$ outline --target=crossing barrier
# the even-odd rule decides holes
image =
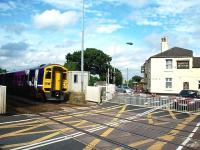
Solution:
[[[164,109],[168,109],[166,110],[192,113],[200,112],[200,99],[183,98],[179,97],[161,96],[155,96],[143,94],[129,94],[119,93],[115,93],[114,97],[109,101],[111,102],[127,104],[136,106],[149,107],[156,107],[165,106],[161,108]]]

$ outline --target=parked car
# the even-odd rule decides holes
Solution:
[[[200,108],[200,95],[199,91],[195,90],[181,90],[177,97],[175,98],[174,103],[175,109],[178,109],[180,107],[186,107],[188,111],[189,110],[195,110],[199,108]]]
[[[116,90],[116,91],[120,93],[125,93],[130,94],[134,91],[132,89],[126,86],[118,86]]]

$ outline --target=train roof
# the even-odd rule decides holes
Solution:
[[[57,65],[63,67],[62,65],[58,64],[44,64],[40,65],[36,67],[28,68],[23,70],[13,71],[4,73],[0,73],[1,74],[6,74],[11,73],[22,72],[27,70],[31,70],[40,69],[53,65]]]

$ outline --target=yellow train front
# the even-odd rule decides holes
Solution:
[[[44,66],[44,72],[42,85],[42,90],[45,95],[44,94],[44,99],[49,100],[64,100],[66,98],[66,94],[68,90],[67,72],[67,69],[60,65],[52,64],[54,65],[50,65]],[[41,90],[41,89],[38,89],[38,93]]]
[[[19,71],[11,72],[0,74],[0,85],[4,85],[7,86],[7,90],[9,94],[13,94],[32,98],[39,98],[43,100],[65,100],[66,95],[68,90],[67,69],[64,67],[58,64],[50,64],[46,65],[42,65],[38,67],[33,68]]]

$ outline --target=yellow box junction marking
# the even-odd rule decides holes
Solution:
[[[91,150],[102,140],[99,139],[95,139],[87,145],[83,150]],[[115,117],[117,118],[115,118],[110,122],[114,122],[118,120],[119,119],[118,116],[119,118],[121,114],[125,111],[126,107],[126,106],[125,104]],[[109,135],[114,129],[115,128],[108,128],[108,129],[100,135],[103,137],[105,137]]]
[[[170,110],[168,110],[169,113],[171,117],[175,120],[177,120],[177,119],[174,113]]]
[[[128,145],[128,146],[132,147],[136,147],[141,145],[149,143],[155,141],[152,139],[148,139],[144,140],[141,140]],[[116,148],[113,150],[122,150],[122,148],[120,147]]]
[[[9,148],[18,147],[22,146],[29,145],[41,142],[47,140],[60,134],[66,134],[63,132],[69,131],[74,129],[70,128],[63,128],[65,129],[50,130],[48,131],[57,131],[55,132],[50,134],[42,137],[38,139],[28,142],[15,144],[6,145],[1,148]],[[83,120],[78,123],[73,126],[80,126],[87,122],[88,121]]]
[[[30,132],[25,132],[42,126],[48,125],[57,124],[51,121],[48,121],[48,119],[42,119],[42,121],[47,121],[43,124],[41,124],[37,125],[38,121],[36,119],[35,121],[11,124],[3,126],[2,127],[2,128],[17,127],[24,125],[29,124],[31,127],[24,129],[2,135],[0,137],[1,138],[9,137],[14,136],[25,135],[36,134],[52,132],[54,132],[56,132],[49,135],[45,136],[41,138],[31,142],[21,143],[17,144],[5,145],[4,148],[7,148],[21,146],[29,144],[37,143],[38,141],[40,142],[55,136],[59,134],[61,134],[61,130],[62,132],[67,131],[72,129],[60,129],[60,131],[50,130]],[[51,117],[60,121],[65,119],[73,118],[72,117],[74,116],[57,115],[59,116],[53,116]],[[74,125],[77,126],[81,126],[81,128],[83,128],[93,126],[98,126],[96,125],[90,125],[82,126],[81,125],[85,123],[87,121],[82,121],[79,123]],[[94,112],[103,112],[108,111],[122,107],[123,106],[119,106],[119,107],[105,109],[103,110],[97,110]],[[82,116],[94,113],[92,112],[87,112],[85,113],[73,115],[76,116]],[[66,121],[65,122],[63,121],[63,123],[70,123],[70,122]],[[72,122],[78,122],[76,121],[71,121],[72,124]],[[32,123],[34,124],[31,124]]]
[[[193,115],[185,119],[185,124],[177,124],[176,128],[170,131],[168,134],[158,137],[158,139],[167,140],[165,141],[170,141],[174,140],[176,135],[181,131],[178,131],[184,129],[187,125],[188,124],[196,118],[197,117]],[[148,148],[148,150],[156,150],[154,149],[158,150],[161,150],[166,143],[167,145],[167,142],[157,141],[159,142],[157,142]]]
[[[1,135],[0,134],[0,138],[11,137],[12,136],[16,136],[17,134],[31,130],[32,130],[39,127],[44,126],[44,124],[41,124],[31,127],[23,129],[16,131],[8,133]]]
[[[148,122],[149,124],[153,124],[152,114],[150,112],[147,116]]]

